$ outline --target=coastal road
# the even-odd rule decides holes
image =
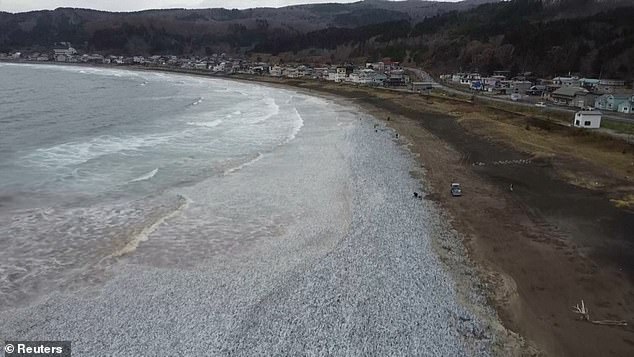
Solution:
[[[478,94],[467,90],[461,90],[448,86],[437,81],[430,75],[422,69],[410,67],[406,67],[405,69],[416,74],[421,80],[434,82],[434,87],[442,90],[445,92],[460,95],[472,95],[479,99],[506,104],[518,105],[531,108],[536,108],[534,103],[530,103],[521,101],[514,101],[507,99]],[[618,122],[630,123],[634,124],[634,116],[625,114],[615,113],[603,112],[603,118]],[[543,107],[542,110],[547,111],[574,114],[578,109],[547,104],[547,107]]]

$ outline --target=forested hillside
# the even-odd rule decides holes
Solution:
[[[257,44],[328,28],[351,28],[390,21],[401,20],[417,22],[427,17],[454,10],[463,10],[495,0],[471,0],[455,3],[413,0],[395,2],[382,0],[367,0],[348,4],[321,4],[290,6],[282,8],[261,8],[242,10],[210,9],[189,10],[181,9],[143,11],[131,13],[113,13],[82,9],[61,8],[53,11],[38,11],[18,14],[0,13],[0,51],[30,48],[44,48],[52,46],[56,42],[70,42],[78,49],[91,52],[115,52],[123,54],[202,54],[220,51],[232,52],[250,50]]]
[[[361,61],[390,57],[395,60],[419,64],[436,71],[461,69],[488,72],[497,69],[509,69],[515,72],[529,71],[544,75],[563,74],[570,72],[630,79],[634,76],[634,2],[626,0],[516,0],[501,2],[490,0],[473,0],[457,3],[445,3],[413,0],[394,2],[379,0],[368,0],[350,4],[326,4],[291,6],[279,9],[266,8],[243,10],[208,9],[202,10],[159,10],[130,13],[112,13],[78,9],[62,9],[16,14],[0,13],[0,51],[48,49],[56,42],[66,41],[81,51],[132,55],[167,54],[185,54],[204,55],[216,52],[242,53],[259,55],[274,54],[287,61],[310,62],[318,61],[327,62]]]
[[[376,59],[385,57],[417,64],[439,71],[462,69],[489,72],[498,69],[506,69],[516,73],[529,71],[544,75],[562,74],[577,72],[583,75],[599,75],[631,79],[634,75],[634,3],[628,1],[584,0],[515,0],[507,2],[485,4],[468,11],[453,11],[434,16],[417,23],[404,20],[353,28],[331,28],[297,35],[290,39],[265,41],[255,48],[262,52],[291,53],[298,58],[314,56],[316,52],[338,61],[348,58],[363,58]]]

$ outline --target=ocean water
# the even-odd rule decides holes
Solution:
[[[186,267],[204,263],[210,255],[235,251],[251,242],[282,235],[292,222],[307,212],[305,197],[293,195],[312,180],[332,180],[331,191],[323,190],[311,200],[327,202],[339,193],[338,180],[326,169],[301,183],[288,174],[289,182],[266,182],[264,170],[296,170],[298,166],[285,167],[284,160],[269,160],[294,153],[293,143],[302,132],[307,118],[313,122],[312,135],[319,135],[324,127],[344,128],[356,119],[354,113],[338,113],[327,101],[291,91],[223,80],[162,73],[60,66],[0,64],[0,252],[0,306],[4,309],[27,304],[52,291],[68,291],[98,284],[108,279],[111,268],[122,261],[164,267]],[[329,207],[326,220],[341,220],[343,207]],[[317,117],[329,109],[335,114],[326,116],[337,123],[320,126]],[[246,173],[256,163],[260,169]]]

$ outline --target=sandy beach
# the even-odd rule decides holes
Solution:
[[[476,264],[479,276],[508,333],[507,347],[513,349],[500,354],[571,356],[630,355],[634,344],[634,296],[632,254],[634,219],[632,212],[615,207],[612,200],[633,184],[630,173],[634,150],[627,144],[607,139],[578,136],[526,115],[516,115],[510,111],[493,109],[459,100],[325,83],[287,80],[285,84],[349,98],[396,130],[410,146],[426,171],[430,192],[426,199],[439,203],[451,218],[452,225],[461,233],[470,259]],[[602,326],[580,321],[570,308],[582,300],[592,305],[592,316],[599,320],[623,320],[630,323],[625,327]],[[568,148],[559,148],[546,140],[583,147],[583,153],[601,158],[594,161],[579,160]],[[457,201],[448,194],[448,184],[453,181],[461,182],[466,195]],[[521,136],[535,135],[541,145],[548,145],[548,155],[544,155],[545,146],[535,149],[522,143]],[[452,255],[452,249],[436,241],[439,255]],[[624,164],[600,165],[602,157],[621,160]],[[593,187],[589,189],[582,184],[591,180]],[[470,275],[457,273],[469,282]],[[453,257],[443,259],[451,264]]]
[[[32,304],[0,312],[0,337],[8,339],[73,341],[73,354],[79,356],[110,355],[389,355],[480,356],[517,351],[516,339],[502,328],[493,309],[489,306],[482,285],[462,246],[462,236],[453,227],[437,201],[429,199],[435,194],[426,178],[428,168],[421,167],[410,150],[410,142],[396,136],[396,132],[350,101],[321,96],[319,100],[329,104],[318,111],[303,114],[303,126],[293,140],[237,169],[173,192],[187,198],[187,204],[160,222],[139,242],[115,257],[116,262],[93,280],[99,282],[88,287],[48,293]],[[223,240],[221,232],[206,239],[194,234],[183,224],[200,209],[227,217],[236,217],[248,207],[257,213],[245,218],[256,229],[252,235],[239,240]],[[229,200],[242,203],[230,209],[222,205]],[[284,199],[286,206],[273,208],[266,206]],[[266,222],[267,231],[257,231],[259,222]],[[214,203],[199,200],[213,193]],[[413,192],[420,192],[426,199],[414,199]]]
[[[231,77],[241,81],[258,81],[270,86],[294,89],[334,101],[360,117],[353,134],[346,136],[350,150],[366,157],[356,156],[350,189],[345,204],[353,213],[345,220],[353,229],[340,241],[328,240],[318,247],[310,240],[286,240],[257,248],[257,265],[251,253],[213,261],[214,269],[203,271],[121,271],[121,279],[109,282],[95,299],[58,297],[12,316],[24,317],[38,311],[56,322],[67,320],[62,314],[77,303],[94,312],[83,312],[81,320],[95,324],[99,315],[110,310],[119,311],[115,320],[129,321],[130,309],[117,307],[116,299],[128,300],[122,286],[132,291],[142,286],[158,291],[157,296],[134,306],[149,315],[171,305],[162,317],[175,322],[180,309],[171,302],[183,304],[194,310],[205,293],[220,300],[205,312],[219,319],[247,312],[256,319],[230,318],[221,329],[206,329],[216,340],[208,345],[216,354],[300,351],[295,338],[310,341],[300,348],[317,353],[405,353],[424,348],[431,355],[479,355],[628,356],[634,346],[632,266],[632,213],[615,207],[610,200],[632,182],[621,178],[620,161],[613,164],[617,171],[596,165],[596,161],[580,161],[562,145],[545,155],[506,134],[526,135],[583,145],[600,157],[619,154],[618,159],[627,163],[634,152],[618,143],[570,135],[530,117],[462,101],[311,81],[270,79],[265,77]],[[459,331],[451,339],[463,341],[455,351],[431,344],[411,346],[412,340],[395,338],[406,331],[400,328],[383,330],[368,340],[358,339],[366,333],[353,328],[362,320],[334,322],[333,317],[350,315],[396,327],[414,324],[426,341],[437,339],[429,331]],[[425,300],[435,301],[428,290],[448,292],[437,285],[402,285],[416,280],[439,281],[450,290],[453,312],[418,326],[426,317],[412,311],[429,309],[405,295],[384,294],[388,291],[411,291]],[[582,299],[590,306],[593,318],[629,321],[629,327],[600,326],[580,321],[570,309]],[[51,333],[54,325],[30,317],[21,322],[12,318],[13,327],[34,336]],[[167,282],[192,280],[201,285],[216,286],[184,300]],[[461,181],[466,196],[455,200],[448,193],[449,182]],[[330,346],[328,336],[316,332],[321,330],[346,336],[344,345]],[[248,292],[261,281],[269,287],[258,291],[260,301],[254,306]],[[431,217],[392,217],[389,212],[416,212],[420,209]],[[220,322],[189,313],[194,322],[188,328]],[[422,250],[431,260],[423,266],[409,253]],[[142,323],[133,323],[136,337],[152,329]],[[280,341],[262,339],[263,330],[286,337]],[[367,241],[368,230],[383,237],[385,241]],[[395,322],[393,318],[397,308],[410,318]],[[410,200],[414,189],[424,193],[423,201]],[[278,274],[281,260],[293,275]],[[603,184],[587,189],[581,183],[594,180]],[[272,287],[291,279],[294,283],[281,290]],[[380,337],[384,332],[400,341],[396,344]],[[140,352],[118,344],[120,353]],[[76,339],[86,339],[81,329],[73,329]],[[382,312],[376,306],[392,305],[394,301],[402,301]],[[409,232],[396,240],[389,232]],[[369,295],[376,308],[359,308],[367,304]],[[218,307],[224,303],[236,309],[228,312]],[[298,316],[282,324],[279,320],[290,315]],[[425,237],[424,243],[406,237]],[[187,336],[187,327],[182,327],[180,336]],[[393,276],[404,281],[394,286]],[[280,304],[290,300],[292,308]],[[169,342],[168,334],[158,336]],[[187,290],[188,283],[176,286]],[[392,198],[404,199],[398,205]],[[133,312],[134,320],[143,316]]]

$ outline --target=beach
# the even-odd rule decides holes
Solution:
[[[396,130],[425,169],[429,193],[426,198],[439,204],[450,218],[450,222],[461,236],[469,258],[476,266],[483,289],[499,315],[508,338],[505,345],[513,350],[499,353],[505,355],[599,356],[608,353],[617,356],[629,356],[634,345],[634,331],[631,326],[634,316],[631,256],[634,221],[632,212],[615,207],[612,200],[631,184],[631,165],[633,152],[628,144],[553,128],[550,123],[539,120],[532,116],[457,99],[310,81],[284,80],[284,84],[348,98]],[[454,248],[436,240],[436,251],[453,269],[456,281],[473,284],[471,272],[460,272],[464,261],[455,261]],[[571,309],[582,300],[592,304],[592,317],[629,322],[625,327],[603,326],[580,321]],[[449,184],[454,181],[461,182],[464,194],[459,200],[449,196]],[[579,159],[580,154],[598,158],[593,161]],[[603,163],[619,159],[610,166]],[[577,153],[569,147],[582,148]],[[591,181],[592,188],[582,184]],[[530,138],[534,146],[526,145]],[[281,82],[264,78],[268,82]]]
[[[166,189],[158,198],[170,198],[133,240],[119,242],[98,268],[89,270],[79,283],[61,290],[54,286],[28,304],[0,311],[0,336],[4,339],[41,340],[71,340],[74,355],[376,355],[485,356],[507,349],[514,352],[514,335],[505,332],[487,301],[482,284],[463,247],[463,237],[434,198],[433,186],[428,180],[430,168],[416,161],[409,141],[356,103],[302,90],[288,94],[292,99],[287,102],[277,93],[275,105],[294,119],[280,129],[272,127],[276,144],[260,149],[210,176]],[[161,178],[166,169],[144,170],[129,181],[149,184]],[[426,198],[417,200],[412,192],[417,192]]]

